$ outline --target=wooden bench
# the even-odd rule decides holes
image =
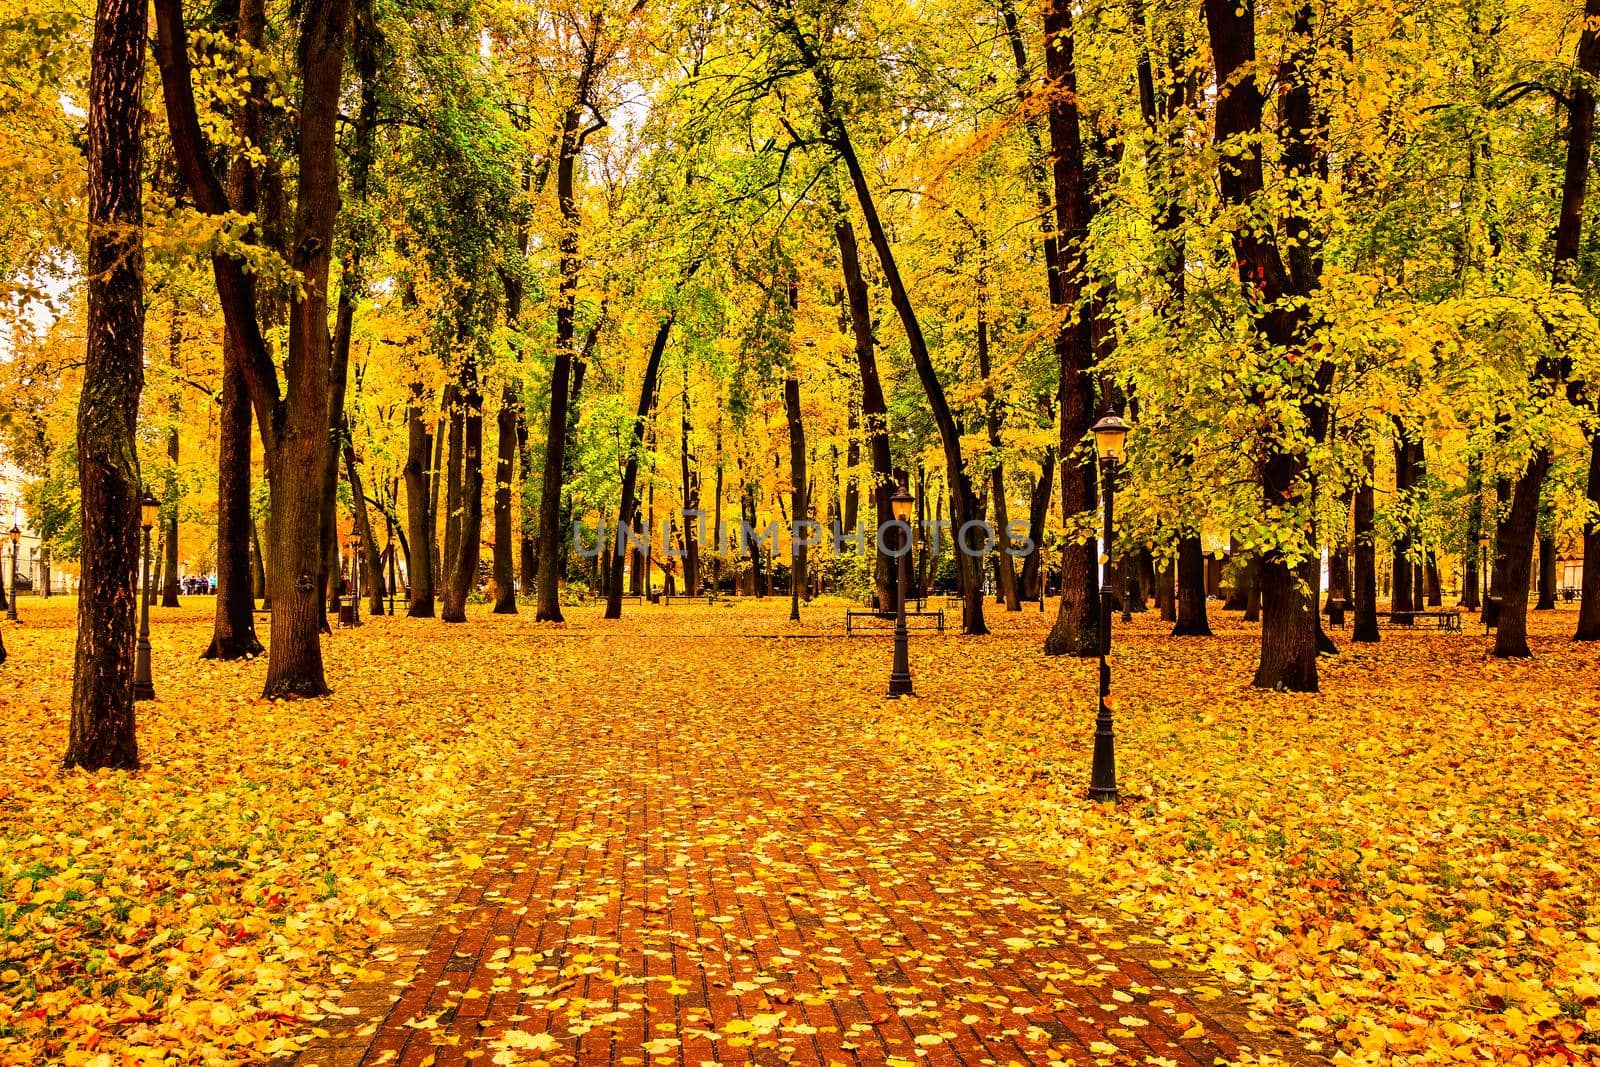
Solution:
[[[1391,626],[1418,625],[1431,625],[1442,631],[1460,632],[1460,612],[1444,610],[1423,610],[1421,611],[1393,611],[1378,613],[1388,619]]]
[[[678,593],[672,594],[663,593],[660,597],[661,602],[670,606],[671,602],[675,600],[681,601],[688,600],[703,600],[708,604],[714,604],[718,598],[714,592],[691,595]]]
[[[847,636],[853,633],[855,619],[871,619],[894,622],[896,618],[895,613],[873,610],[847,610],[845,614],[846,632]],[[907,623],[913,618],[921,617],[934,619],[934,628],[940,633],[945,632],[944,610],[906,610]]]

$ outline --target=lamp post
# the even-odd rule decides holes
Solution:
[[[359,534],[353,531],[349,539],[350,565],[351,627],[361,626],[359,615],[360,591],[360,555],[361,543]]]
[[[14,623],[18,621],[17,606],[18,555],[20,548],[21,530],[15,522],[8,535],[12,548],[10,579],[10,596],[7,601],[6,610],[8,620]]]
[[[892,699],[913,695],[913,681],[909,667],[906,613],[906,594],[910,579],[907,564],[910,553],[910,522],[914,500],[903,486],[898,488],[890,500],[893,518],[904,525],[905,533],[899,546],[902,550],[897,560],[897,575],[896,620],[894,636],[893,664],[889,680],[887,696]]]
[[[1092,427],[1104,482],[1103,547],[1099,621],[1099,692],[1089,796],[1091,800],[1115,802],[1118,798],[1115,762],[1115,744],[1110,696],[1110,670],[1107,659],[1111,643],[1112,597],[1110,555],[1114,534],[1114,501],[1115,481],[1129,427],[1119,416],[1112,414],[1101,419]]]
[[[141,571],[143,587],[142,594],[140,628],[136,646],[134,697],[136,701],[155,700],[152,675],[149,617],[151,595],[150,550],[151,530],[159,515],[159,501],[147,490],[140,498],[140,523],[142,534],[142,552]]]

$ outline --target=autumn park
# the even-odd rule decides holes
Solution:
[[[1600,1065],[1600,413],[1599,0],[0,0],[0,1064],[536,1065]]]

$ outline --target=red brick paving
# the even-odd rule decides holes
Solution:
[[[883,749],[851,725],[859,647],[827,653],[805,646],[815,688],[796,703],[748,684],[793,666],[794,644],[768,641],[701,642],[698,657],[656,655],[660,647],[642,639],[571,634],[594,642],[594,677],[574,677],[564,719],[527,743],[525,764],[512,768],[492,816],[500,823],[464,857],[456,896],[397,937],[404,968],[396,981],[357,988],[346,998],[347,1026],[300,1055],[301,1065],[520,1063],[697,1065],[713,1063],[1141,1064],[1190,1067],[1278,1056],[1305,1063],[1307,1056],[1270,1033],[1252,1033],[1240,1005],[1179,966],[1168,967],[1155,940],[1106,922],[1041,869],[1000,848],[989,826],[955,796],[951,784]]]

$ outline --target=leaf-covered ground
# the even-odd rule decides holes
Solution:
[[[507,802],[508,775],[531,751],[560,750],[577,704],[623,721],[648,709],[652,684],[736,668],[747,690],[721,680],[700,694],[707,705],[738,708],[740,699],[823,701],[889,760],[941,770],[953,791],[1009,828],[1009,845],[1058,865],[1061,876],[1250,998],[1261,1017],[1331,1054],[1361,1062],[1600,1062],[1600,949],[1596,683],[1600,652],[1567,643],[1571,612],[1535,616],[1535,661],[1487,661],[1481,636],[1385,632],[1384,644],[1325,660],[1322,696],[1262,694],[1247,687],[1254,629],[1222,616],[1217,639],[1168,639],[1152,614],[1119,631],[1116,682],[1124,805],[1109,811],[1082,802],[1093,709],[1091,664],[1041,657],[1042,616],[994,614],[991,638],[919,636],[912,645],[919,700],[881,701],[889,643],[883,636],[842,637],[838,607],[808,609],[799,629],[784,620],[787,604],[629,606],[620,625],[578,608],[565,629],[476,614],[466,626],[384,619],[327,641],[332,700],[291,705],[256,701],[264,665],[199,662],[209,601],[156,615],[157,702],[140,706],[145,771],[134,775],[61,775],[72,640],[70,603],[22,601],[26,626],[8,629],[0,698],[9,734],[0,758],[0,1062],[250,1061],[353,1026],[336,990],[396,950],[390,924],[456,893],[484,863],[483,821]],[[720,637],[815,633],[821,640],[732,643]]]
[[[1323,659],[1321,695],[1266,694],[1249,687],[1257,630],[1213,608],[1214,639],[1173,639],[1150,614],[1120,630],[1114,665],[1123,805],[1111,811],[1082,803],[1093,702],[1087,670],[1041,663],[1028,646],[996,638],[987,650],[937,658],[922,687],[928,699],[873,715],[881,735],[931,758],[1011,822],[1017,837],[1063,868],[1074,882],[1146,922],[1181,952],[1205,960],[1218,977],[1250,992],[1255,1006],[1301,1029],[1315,1046],[1359,1063],[1600,1063],[1600,648],[1570,643],[1573,610],[1533,614],[1533,661],[1487,659],[1488,642],[1469,617],[1464,634],[1384,631],[1380,646],[1354,646],[1334,630],[1343,654]]]

